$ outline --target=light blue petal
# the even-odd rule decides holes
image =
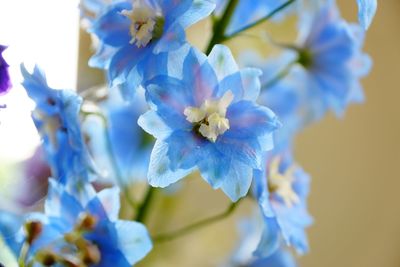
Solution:
[[[241,198],[247,195],[252,181],[253,175],[253,169],[247,165],[240,162],[236,160],[232,160],[226,176],[221,186],[221,188],[230,199],[234,202],[238,201]]]
[[[164,122],[158,115],[156,111],[150,110],[144,114],[139,117],[138,122],[139,125],[143,130],[152,135],[157,139],[159,139],[163,140],[167,138],[172,132],[172,131]]]
[[[101,191],[97,194],[97,197],[100,201],[104,209],[107,214],[107,216],[111,221],[115,221],[118,219],[120,208],[120,189],[116,187],[113,188],[105,189]]]
[[[208,56],[208,60],[210,65],[213,67],[218,79],[218,81],[221,81],[226,77],[235,73],[239,71],[238,67],[234,58],[229,48],[223,45],[215,45],[212,50]]]
[[[227,174],[226,170],[230,168],[231,161],[230,157],[228,157],[217,150],[212,144],[208,144],[208,145],[202,148],[200,157],[201,161],[197,163],[202,177],[214,188],[212,189],[217,189],[221,187]]]
[[[148,232],[145,226],[139,223],[131,221],[124,221],[120,220],[115,223],[115,225],[118,237],[118,245],[121,251],[124,255],[130,264],[135,264],[146,256],[151,250],[153,246]]]
[[[151,154],[148,175],[149,184],[154,187],[161,187],[163,188],[169,185],[174,183],[183,178],[193,171],[192,169],[186,170],[179,169],[174,171],[171,170],[170,165],[170,161],[168,157],[168,148],[169,150],[168,144],[161,141],[162,140],[157,140],[154,146],[153,150]]]
[[[183,26],[182,27],[186,29],[186,28],[207,17],[215,8],[215,4],[213,0],[191,0],[192,3],[190,8],[183,15],[178,18],[178,23]]]
[[[261,239],[255,252],[254,253],[255,256],[265,258],[270,256],[279,248],[280,244],[280,240],[279,233],[280,233],[278,225],[276,223],[275,219],[264,218],[265,224],[264,223],[264,228]]]
[[[366,30],[368,29],[376,13],[377,9],[377,0],[357,0],[359,11],[358,10],[359,21],[362,27]]]
[[[175,25],[168,29],[168,31],[164,32],[160,40],[158,40],[154,48],[153,53],[157,54],[170,51],[175,50],[179,48],[183,45],[185,44],[186,37],[185,32],[181,25],[177,24],[173,24]]]

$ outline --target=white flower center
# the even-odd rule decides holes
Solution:
[[[184,110],[184,114],[189,122],[196,124],[198,127],[198,132],[204,137],[208,139],[213,142],[216,142],[218,136],[224,134],[230,127],[229,121],[226,117],[226,112],[228,107],[234,99],[233,93],[231,91],[227,91],[219,100],[205,100],[203,104],[199,107],[188,107]]]
[[[155,10],[142,0],[134,0],[133,3],[132,11],[124,10],[120,13],[127,17],[131,20],[130,33],[132,37],[130,41],[131,44],[135,44],[138,48],[147,46],[148,43],[152,40],[154,36],[154,32],[157,20],[157,14]]]
[[[289,208],[296,204],[300,201],[299,197],[293,189],[293,184],[295,179],[294,174],[297,168],[295,165],[290,166],[284,173],[280,173],[279,168],[281,161],[281,157],[274,157],[269,167],[268,186],[271,193],[275,193],[282,198],[285,204]]]

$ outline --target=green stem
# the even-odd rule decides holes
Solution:
[[[194,231],[226,218],[234,212],[240,202],[240,199],[239,201],[231,204],[224,212],[219,214],[199,221],[193,224],[189,225],[177,230],[167,233],[156,235],[153,237],[153,241],[156,242],[166,242],[181,237]]]
[[[225,32],[228,26],[233,15],[237,5],[239,2],[239,0],[230,0],[227,5],[224,12],[223,16],[218,20],[215,23],[213,27],[213,34],[211,39],[208,45],[206,50],[206,54],[210,53],[215,44],[221,43],[224,41],[225,37]]]
[[[261,86],[262,90],[265,90],[270,88],[273,86],[288,75],[289,74],[291,69],[298,61],[297,59],[291,62],[279,72],[270,80],[265,83]]]
[[[223,40],[224,41],[228,40],[242,33],[243,32],[248,30],[262,23],[267,21],[286,8],[296,1],[297,0],[290,0],[278,7],[267,15],[256,21],[255,22],[248,25],[229,35],[224,37]]]
[[[144,222],[146,218],[148,213],[148,209],[150,206],[154,197],[156,189],[153,187],[149,186],[143,201],[141,205],[139,206],[138,211],[136,216],[135,221],[141,222],[143,223]]]
[[[25,267],[25,263],[27,258],[30,246],[28,243],[29,242],[24,242],[22,246],[18,260],[18,266],[21,267]]]
[[[134,200],[131,195],[128,187],[124,184],[122,175],[117,162],[115,156],[112,146],[112,142],[110,136],[110,134],[108,128],[108,122],[106,117],[102,113],[98,112],[82,112],[84,116],[93,115],[98,117],[103,120],[102,121],[104,125],[104,135],[108,152],[109,159],[113,168],[115,176],[115,177],[120,188],[122,189],[127,201],[131,207],[135,209],[137,208],[137,204]]]

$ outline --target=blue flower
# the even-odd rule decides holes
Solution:
[[[297,61],[302,67],[296,75],[296,79],[303,84],[304,95],[309,101],[308,105],[313,106],[316,120],[324,115],[327,110],[333,110],[337,116],[341,116],[344,112],[349,104],[363,101],[364,97],[360,82],[360,78],[364,77],[369,71],[371,67],[371,59],[361,51],[364,39],[364,31],[357,25],[349,25],[340,17],[336,5],[330,1],[316,14],[310,29],[306,37],[298,51],[298,57]]]
[[[88,134],[89,139],[88,146],[90,150],[99,171],[105,174],[101,176],[111,179],[115,179],[116,174],[109,170],[113,170],[113,165],[110,159],[110,152],[115,159],[117,166],[124,181],[127,184],[144,179],[147,174],[147,168],[149,163],[151,150],[154,144],[154,138],[139,127],[137,123],[139,116],[148,110],[144,95],[142,91],[136,95],[134,101],[130,102],[123,101],[117,91],[110,91],[107,100],[100,104],[101,109],[107,120],[107,125],[96,117],[88,118],[85,123],[84,128],[84,132]],[[111,148],[108,147],[106,138],[106,129]]]
[[[179,77],[159,76],[149,81],[146,87],[147,97],[153,109],[141,116],[138,122],[143,129],[157,138],[150,160],[148,178],[151,185],[158,187],[165,187],[179,180],[198,168],[202,176],[214,189],[220,188],[234,201],[246,195],[250,186],[253,175],[253,169],[260,169],[262,165],[262,153],[272,148],[272,132],[281,125],[272,111],[254,103],[259,93],[260,86],[258,78],[261,74],[259,70],[250,68],[239,70],[229,49],[224,46],[216,45],[208,57],[192,48],[187,54],[183,63],[183,72]]]
[[[268,152],[266,164],[265,172],[256,171],[255,180],[255,195],[257,199],[264,218],[264,231],[255,255],[262,257],[267,257],[279,247],[281,238],[285,241],[286,245],[294,247],[298,253],[304,253],[308,251],[308,247],[307,236],[304,230],[312,224],[312,219],[308,213],[306,201],[308,196],[310,179],[308,175],[294,162],[290,149],[285,150]]]
[[[75,92],[68,90],[57,90],[50,88],[47,84],[46,78],[43,72],[36,66],[31,75],[22,64],[21,69],[24,78],[23,85],[31,99],[36,103],[36,107],[32,114],[33,119],[37,129],[43,140],[44,147],[49,163],[51,167],[53,176],[58,178],[63,183],[72,182],[72,184],[83,183],[88,180],[88,170],[91,166],[82,137],[80,126],[79,115],[82,100]]]
[[[377,0],[357,0],[359,11],[358,10],[359,21],[362,27],[366,30],[368,29],[375,15],[377,8]]]
[[[278,248],[274,250],[269,254],[260,257],[254,254],[254,253],[260,240],[260,237],[263,233],[263,221],[259,213],[255,213],[254,215],[239,222],[239,239],[238,246],[236,247],[227,263],[221,266],[232,267],[238,267],[242,266],[255,267],[296,267],[297,265],[292,255],[283,244],[279,244]]]
[[[31,214],[27,221],[41,222],[42,226],[40,231],[30,247],[28,261],[33,259],[38,261],[46,255],[56,255],[55,259],[60,262],[66,260],[73,262],[80,266],[84,262],[86,266],[100,266],[104,267],[111,266],[128,267],[145,257],[152,248],[152,244],[147,230],[144,225],[131,221],[117,220],[120,206],[119,197],[119,190],[115,188],[105,189],[97,194],[90,185],[86,185],[85,190],[86,199],[78,199],[75,194],[54,181],[50,179],[50,187],[48,196],[45,202],[45,214]]]
[[[157,74],[165,73],[168,68],[168,53],[181,47],[185,42],[185,29],[195,23],[209,15],[215,6],[212,0],[136,0],[134,1],[122,1],[110,5],[105,13],[94,21],[91,31],[101,40],[97,55],[90,60],[91,65],[108,69],[108,77],[112,86],[122,86],[122,90],[128,98],[132,96],[135,89],[141,84],[142,80]]]
[[[8,92],[11,87],[11,83],[9,74],[8,70],[9,66],[3,57],[2,54],[7,47],[2,45],[0,45],[0,95],[2,95]]]

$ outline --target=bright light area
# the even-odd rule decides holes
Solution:
[[[7,108],[0,111],[0,163],[22,160],[30,156],[40,140],[31,118],[31,112],[34,106],[33,102],[28,98],[21,84],[22,78],[19,65],[24,62],[30,71],[34,64],[38,64],[45,71],[50,87],[62,89],[74,89],[76,82],[78,46],[78,28],[79,19],[78,0],[2,0],[0,6],[0,44],[10,46],[4,53],[4,57],[9,64],[13,87],[9,94],[0,97],[0,104],[6,104]]]

